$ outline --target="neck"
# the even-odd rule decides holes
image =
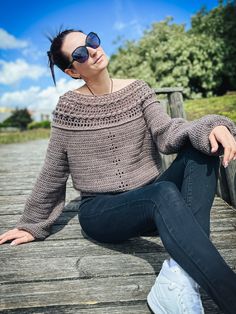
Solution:
[[[89,87],[95,95],[100,95],[107,94],[111,92],[111,81],[108,70],[107,69],[103,69],[105,70],[101,72],[95,76],[91,77],[93,78],[84,79],[87,86],[89,86]]]

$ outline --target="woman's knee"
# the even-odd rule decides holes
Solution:
[[[165,203],[174,198],[176,198],[177,194],[180,195],[180,192],[176,184],[171,181],[160,181],[152,184],[151,191],[150,199],[154,202],[155,202],[156,205],[164,202]]]

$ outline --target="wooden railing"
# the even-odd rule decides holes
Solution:
[[[216,194],[224,200],[229,204],[235,208],[236,208],[236,161],[231,161],[226,169],[221,165],[219,169],[219,178],[217,184],[217,189]],[[186,114],[184,110],[183,101],[183,88],[179,87],[173,88],[156,88],[155,91],[157,95],[164,94],[167,96],[163,99],[159,99],[166,111],[172,118],[177,117],[182,117],[186,120]],[[177,154],[165,155],[161,153],[162,160],[163,164],[163,170],[167,169],[175,158]]]

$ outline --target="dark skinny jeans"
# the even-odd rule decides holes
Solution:
[[[161,175],[145,185],[125,192],[113,193],[100,193],[95,196],[88,196],[83,198],[80,205],[79,216],[81,227],[88,236],[99,242],[112,243],[120,243],[132,237],[136,237],[156,230],[160,237],[165,248],[172,258],[201,286],[225,314],[236,314],[236,274],[228,265],[210,240],[210,213],[216,190],[219,171],[220,158],[216,156],[209,156],[196,149],[188,142],[181,150],[169,167]]]

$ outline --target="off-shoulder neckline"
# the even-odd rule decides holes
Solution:
[[[100,95],[96,95],[84,94],[77,92],[73,90],[70,90],[66,92],[66,94],[70,94],[76,96],[80,98],[89,99],[100,99],[109,98],[121,95],[131,88],[139,83],[143,82],[142,80],[138,79],[134,80],[134,81],[118,90],[111,93]]]

